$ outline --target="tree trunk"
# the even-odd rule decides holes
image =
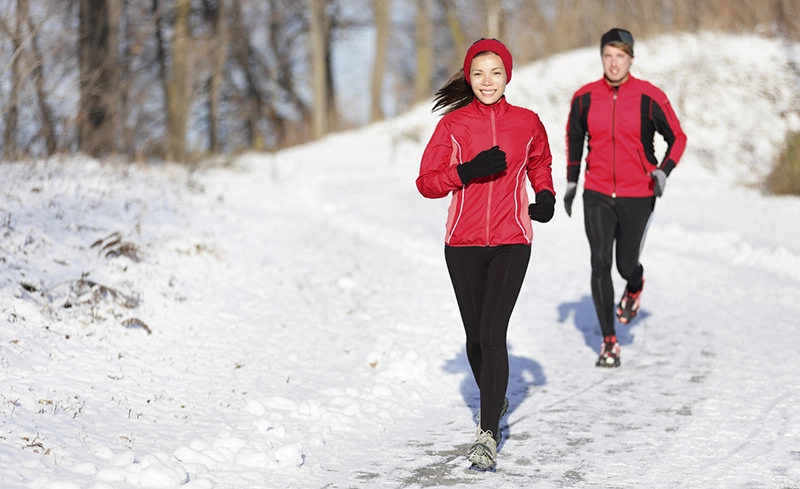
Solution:
[[[219,103],[220,93],[224,77],[224,68],[228,53],[229,37],[229,32],[226,20],[227,17],[226,0],[217,0],[217,7],[214,12],[213,23],[217,41],[214,45],[214,52],[213,50],[214,62],[211,77],[209,83],[208,103],[209,105],[209,144],[211,152],[216,153],[220,151],[221,145],[219,141],[219,132],[218,125],[220,118]]]
[[[332,38],[331,23],[330,19],[326,18],[325,41],[325,83],[327,106],[326,108],[328,132],[336,129],[338,122],[338,117],[336,109],[336,94],[334,86],[333,70],[332,55],[332,51],[331,47],[333,43]]]
[[[311,134],[313,101],[307,102],[298,92],[304,88],[302,84],[297,82],[295,76],[296,64],[293,60],[293,51],[286,46],[285,29],[272,28],[268,38],[269,55],[273,58],[273,65],[269,71],[269,84],[275,83],[279,87],[282,100],[276,100],[277,96],[269,97],[266,102],[265,115],[272,126],[273,138],[272,146],[281,146],[309,140]],[[287,17],[291,18],[297,13],[288,13],[278,8],[273,8],[267,21],[274,26],[287,23]],[[290,122],[283,110],[279,112],[276,108],[277,103],[284,107],[290,107],[300,115],[299,121],[295,123]]]
[[[234,0],[232,6],[232,18],[231,41],[233,61],[239,66],[244,79],[243,96],[240,103],[246,139],[251,150],[262,151],[266,149],[265,137],[260,129],[260,125],[264,117],[264,111],[270,112],[272,108],[267,95],[262,93],[257,73],[257,68],[252,61],[258,57],[250,43],[250,33],[243,22],[241,6],[239,0]],[[283,135],[283,127],[275,129],[280,140]]]
[[[23,16],[27,16],[27,9],[28,5],[26,0],[18,0],[14,20],[12,36],[12,41],[13,51],[11,63],[11,85],[8,100],[8,108],[4,116],[5,120],[5,126],[3,134],[3,155],[5,159],[13,160],[17,158],[17,146],[16,142],[18,119],[18,111],[19,91],[22,83],[21,76],[20,59],[22,51],[23,38],[22,28],[23,20]]]
[[[172,42],[171,43],[171,65],[168,76],[166,97],[167,109],[167,128],[168,138],[167,159],[179,162],[187,162],[186,137],[189,111],[191,100],[191,62],[189,21],[190,7],[190,0],[176,0]]]
[[[468,47],[468,43],[465,39],[461,22],[458,15],[458,9],[453,0],[442,0],[443,5],[447,22],[454,48],[459,55],[467,51]]]
[[[505,22],[501,0],[485,0],[485,4],[487,20],[487,35],[486,37],[499,39],[504,42],[508,42],[505,38]]]
[[[414,82],[414,101],[419,102],[428,98],[431,96],[431,85],[433,73],[434,43],[434,31],[431,4],[431,0],[417,0],[416,43],[416,72]]]
[[[326,10],[326,0],[311,0],[310,39],[310,48],[312,60],[312,88],[314,104],[312,112],[312,134],[314,139],[319,139],[329,132],[329,115],[328,84],[327,49],[326,45],[328,26]]]
[[[43,58],[36,33],[37,30],[33,23],[33,20],[26,14],[31,40],[32,60],[32,70],[31,75],[37,98],[41,120],[40,134],[42,135],[45,141],[45,149],[48,156],[54,154],[57,150],[57,142],[56,129],[52,110],[47,101],[47,94],[45,90],[45,79],[43,67]],[[18,0],[21,2],[27,4],[29,0]]]
[[[384,114],[381,103],[382,101],[382,92],[386,61],[386,55],[388,50],[390,30],[389,0],[374,0],[374,18],[376,34],[375,51],[375,55],[370,90],[370,122],[374,122],[384,118]]]
[[[79,5],[80,15],[79,38],[80,91],[79,146],[84,153],[96,157],[101,157],[116,151],[117,114],[116,105],[119,85],[117,48],[121,0],[80,0]]]

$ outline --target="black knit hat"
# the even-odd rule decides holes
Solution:
[[[633,52],[634,40],[632,34],[627,30],[619,28],[612,28],[601,37],[601,43],[600,47],[601,51],[608,44],[617,42],[620,43],[625,44],[630,55],[633,56]]]

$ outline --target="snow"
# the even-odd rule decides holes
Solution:
[[[464,456],[474,432],[478,395],[463,352],[463,333],[442,255],[447,200],[423,200],[414,187],[420,155],[437,120],[426,103],[395,119],[273,154],[250,154],[190,170],[176,165],[124,166],[71,156],[50,161],[2,163],[0,292],[0,486],[6,489],[250,488],[605,487],[800,488],[800,389],[797,382],[800,345],[800,198],[765,196],[752,185],[768,171],[787,131],[798,129],[798,46],[755,36],[671,35],[637,43],[634,73],[661,86],[669,95],[689,137],[689,146],[658,204],[643,257],[647,281],[640,318],[619,328],[623,366],[612,371],[593,367],[600,338],[590,296],[588,252],[579,202],[570,220],[559,203],[554,221],[536,225],[532,259],[509,333],[511,375],[497,473],[468,473]],[[508,92],[510,102],[537,110],[547,127],[554,156],[554,177],[559,193],[564,187],[564,128],[571,92],[602,73],[596,48],[587,48],[518,67]]]

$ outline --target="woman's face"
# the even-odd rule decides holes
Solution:
[[[633,61],[633,57],[623,50],[609,45],[605,45],[602,51],[602,60],[604,71],[604,76],[611,86],[617,86],[627,81],[629,75],[629,71]]]
[[[478,100],[484,104],[489,105],[493,104],[499,100],[503,95],[506,87],[507,77],[505,69],[501,59],[497,54],[490,52],[486,52],[478,55],[472,59],[470,71],[470,84],[473,91]]]

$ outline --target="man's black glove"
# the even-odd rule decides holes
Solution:
[[[575,198],[577,190],[577,182],[568,182],[564,197],[564,203],[567,214],[571,217],[572,207],[573,202]]]
[[[541,190],[536,195],[536,202],[529,205],[528,213],[531,219],[540,222],[545,223],[551,220],[554,214],[555,203],[556,201],[554,194],[548,190]]]
[[[465,186],[470,180],[483,177],[504,171],[507,167],[506,156],[505,152],[499,149],[498,145],[477,154],[472,160],[461,164],[457,166],[457,171],[462,182]]]
[[[661,197],[663,194],[666,185],[667,177],[666,173],[660,169],[655,169],[650,175],[654,182],[654,195],[657,197]]]

